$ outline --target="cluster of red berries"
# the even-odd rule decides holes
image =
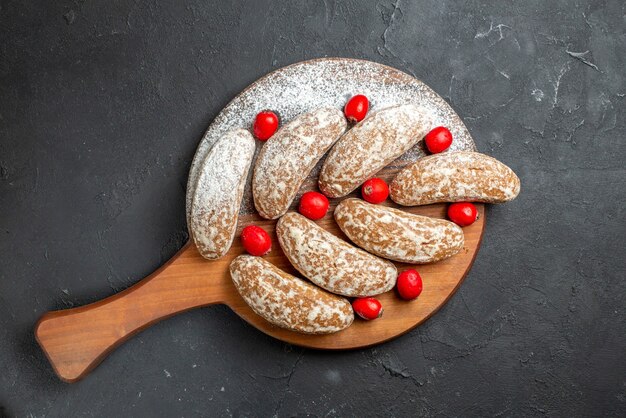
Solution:
[[[271,238],[265,230],[255,225],[251,225],[244,228],[241,234],[242,244],[247,252],[255,256],[262,256],[271,251]],[[301,196],[298,209],[301,214],[312,220],[322,219],[327,214],[329,207],[329,202],[326,196],[318,192],[308,191]],[[397,279],[396,289],[400,297],[405,300],[414,300],[421,294],[423,286],[421,277],[416,270],[410,269],[400,273]],[[265,141],[272,137],[279,127],[279,119],[274,112],[266,110],[257,114],[253,126],[253,132],[257,139]],[[364,182],[361,188],[361,192],[363,199],[372,204],[378,204],[383,202],[389,197],[389,188],[386,182],[380,178],[371,178]],[[451,132],[445,127],[440,126],[431,130],[424,138],[425,145],[429,152],[433,154],[443,152],[449,148],[453,140]],[[459,202],[450,205],[447,212],[448,218],[455,223],[462,227],[471,225],[477,218],[477,211],[475,206],[468,202]],[[360,122],[364,119],[369,109],[369,99],[363,95],[355,95],[347,102],[344,108],[344,114],[348,121],[353,124]],[[381,316],[383,312],[382,304],[374,297],[356,298],[352,303],[354,311],[365,320],[372,320]]]

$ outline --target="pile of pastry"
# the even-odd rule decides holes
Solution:
[[[453,256],[464,247],[464,235],[461,226],[470,225],[476,218],[476,210],[470,202],[502,203],[514,199],[520,191],[520,180],[511,169],[493,158],[477,152],[445,152],[453,139],[446,127],[435,127],[434,119],[427,109],[413,104],[400,104],[368,113],[368,99],[360,95],[352,98],[344,109],[322,108],[298,116],[280,127],[276,115],[268,111],[258,114],[253,126],[254,137],[248,130],[238,129],[226,133],[213,146],[201,165],[190,207],[190,234],[201,255],[210,261],[224,256],[230,248],[236,232],[238,215],[248,172],[253,165],[252,190],[255,207],[262,218],[277,219],[276,234],[282,250],[293,266],[305,279],[288,274],[261,257],[271,249],[271,238],[261,227],[252,224],[242,231],[243,246],[252,255],[238,255],[230,265],[231,277],[241,296],[257,314],[274,324],[294,331],[319,334],[337,332],[351,325],[355,312],[365,319],[374,319],[383,312],[375,297],[398,286],[399,295],[408,299],[418,296],[422,286],[419,274],[411,269],[400,274],[390,260],[413,264],[434,263]],[[423,139],[431,154],[402,169],[388,186],[374,175]],[[422,216],[380,205],[388,197],[401,206],[414,206],[445,202],[463,202],[448,211],[451,221]],[[347,242],[328,232],[315,222],[324,216],[329,207],[328,198],[342,198],[360,187],[364,199],[350,198],[339,202],[334,211],[335,222],[352,243]],[[301,198],[298,212],[288,210],[310,172],[327,152],[318,180],[319,191],[306,192]],[[255,137],[264,142],[255,161]]]

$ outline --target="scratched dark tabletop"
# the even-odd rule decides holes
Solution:
[[[545,416],[624,416],[626,412],[626,105],[626,11],[623,0],[494,2],[390,1],[234,2],[92,2],[76,1],[0,3],[0,415],[25,417],[114,416]],[[480,149],[511,166],[522,179],[522,193],[513,203],[489,208],[486,232],[474,267],[459,291],[435,317],[409,334],[376,348],[339,353],[304,350],[266,337],[221,306],[193,311],[157,324],[120,347],[84,380],[71,386],[58,380],[33,338],[33,324],[45,311],[87,304],[125,289],[169,259],[187,240],[184,203],[188,168],[202,133],[222,107],[244,87],[269,71],[301,60],[326,56],[361,57],[397,67],[423,80],[448,101],[464,120]]]

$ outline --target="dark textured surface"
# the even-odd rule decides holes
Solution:
[[[258,1],[232,5],[228,2],[79,2],[0,2],[0,406],[0,414],[11,416],[285,416],[453,415],[460,416],[624,416],[626,412],[626,250],[626,124],[625,119],[626,11],[623,1],[441,2],[309,2],[298,4]],[[200,136],[221,107],[245,86],[273,68],[320,55],[367,58],[398,67],[425,81],[452,104],[473,134],[479,149],[509,164],[522,178],[522,193],[514,203],[490,208],[482,250],[466,282],[444,309],[422,327],[390,343],[368,350],[340,353],[305,351],[268,338],[245,324],[225,307],[205,308],[164,321],[123,345],[85,380],[70,386],[57,380],[33,338],[32,325],[44,311],[89,303],[131,285],[173,255],[186,239],[184,192],[187,171]]]

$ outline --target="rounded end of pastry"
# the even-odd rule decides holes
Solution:
[[[326,182],[322,180],[321,175],[319,183],[318,181],[318,186],[322,194],[329,198],[339,198],[345,196],[350,192],[344,194],[341,185]]]

